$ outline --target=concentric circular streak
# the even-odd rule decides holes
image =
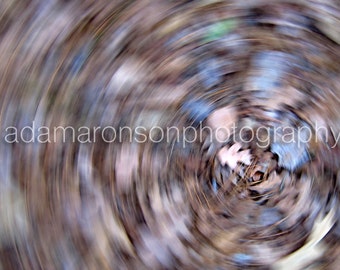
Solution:
[[[338,0],[219,1],[215,0],[182,1],[36,0],[3,0],[0,4],[0,121],[2,136],[0,151],[0,269],[308,269],[336,269],[340,263],[339,192],[340,149],[338,143],[340,131],[340,4]],[[287,144],[285,136],[293,136]]]

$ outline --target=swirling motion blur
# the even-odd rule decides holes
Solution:
[[[338,145],[340,92],[340,3],[336,0],[219,1],[215,0],[181,1],[35,0],[3,0],[0,4],[0,94],[1,110],[0,121],[2,136],[0,155],[0,269],[307,269],[336,269],[340,263],[339,186],[340,149]],[[155,140],[133,141],[126,137],[119,141],[106,142],[94,132],[88,135],[95,143],[57,139],[64,134],[55,134],[51,143],[8,141],[7,127],[24,128],[33,122],[38,127],[99,127],[105,133],[104,127],[145,127],[139,135],[148,138],[152,129]],[[155,126],[165,129],[169,127],[192,127],[192,131],[202,131],[203,138],[183,144],[184,137],[173,134],[167,142],[158,141]],[[286,127],[293,131],[308,129],[314,131],[307,141],[305,132],[295,135],[282,128],[276,141],[263,139],[263,127],[270,133],[277,127]],[[205,127],[219,132],[222,141],[210,139]],[[236,137],[218,130],[237,124]],[[253,131],[260,136],[255,139],[247,140]],[[323,128],[321,133],[315,126],[315,122]]]

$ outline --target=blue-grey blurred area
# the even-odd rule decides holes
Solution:
[[[0,0],[0,270],[34,269],[228,269],[338,269],[340,264],[340,219],[339,206],[340,170],[340,4],[338,0],[242,0],[178,0]]]

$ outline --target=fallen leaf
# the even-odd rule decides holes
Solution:
[[[215,133],[216,139],[222,142],[226,140],[227,140],[231,133],[233,124],[236,123],[237,118],[237,114],[234,108],[232,107],[227,106],[216,110],[212,113],[209,116],[207,120],[208,125],[213,129],[214,129]]]
[[[221,149],[218,154],[218,157],[220,161],[222,166],[227,165],[232,169],[234,169],[237,167],[237,163],[240,162],[250,166],[251,162],[251,157],[252,159],[249,148],[248,150],[239,151],[242,147],[240,143],[235,143],[235,144],[230,147],[230,148],[226,146]]]

